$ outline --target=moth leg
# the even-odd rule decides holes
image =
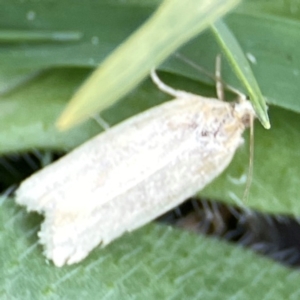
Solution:
[[[157,87],[162,91],[176,98],[181,98],[186,97],[191,95],[192,94],[183,91],[174,89],[163,82],[160,79],[155,71],[155,69],[152,69],[150,75],[152,80]]]
[[[224,88],[223,83],[221,77],[221,54],[217,55],[216,60],[215,78],[216,82],[216,93],[219,100],[224,101]]]
[[[102,118],[100,114],[96,115],[95,114],[92,118],[97,122],[104,131],[106,131],[110,129],[110,125]]]
[[[245,95],[235,88],[225,83],[224,82],[221,77],[221,55],[217,55],[216,60],[215,81],[216,79],[216,91],[218,99],[222,101],[225,101],[224,90],[224,86],[229,90],[236,94],[238,96],[238,100],[240,103],[243,102],[247,101],[247,99],[246,95]]]

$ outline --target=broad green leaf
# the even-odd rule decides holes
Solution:
[[[9,153],[19,151],[28,151],[36,148],[39,149],[66,150],[72,148],[86,140],[90,137],[101,131],[100,127],[93,119],[80,127],[70,131],[62,133],[57,130],[54,125],[55,120],[59,115],[67,100],[76,88],[88,74],[89,70],[81,70],[63,69],[59,70],[25,74],[18,77],[14,85],[19,87],[12,90],[12,86],[8,85],[6,79],[1,83],[2,76],[0,74],[0,85],[6,86],[0,99],[0,121],[1,125],[0,132],[0,154]]]
[[[0,256],[2,271],[0,277],[0,298],[5,299],[86,299],[222,299],[270,299],[274,300],[291,299],[299,299],[299,287],[300,273],[286,268],[255,254],[248,250],[213,239],[206,238],[171,228],[152,224],[132,233],[126,235],[103,249],[97,249],[84,261],[76,265],[59,268],[53,266],[52,262],[47,262],[42,254],[42,248],[37,242],[37,233],[41,219],[35,215],[26,213],[24,209],[15,206],[12,199],[1,200],[0,215],[0,221],[3,225],[0,229]]]
[[[258,118],[261,122],[265,128],[270,129],[270,123],[268,117],[266,104],[256,80],[252,72],[250,65],[237,41],[231,32],[222,20],[217,20],[211,27],[213,33],[227,57],[236,74],[242,83],[245,87],[249,95]]]

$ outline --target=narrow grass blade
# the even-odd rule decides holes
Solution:
[[[266,103],[262,94],[249,64],[238,42],[232,33],[222,20],[217,20],[211,27],[214,34],[221,47],[226,55],[234,70],[238,78],[239,78],[249,94],[252,103],[258,118],[262,124],[266,129],[270,129],[270,124],[267,112],[267,108]]]

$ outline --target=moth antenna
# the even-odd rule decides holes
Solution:
[[[250,115],[250,136],[249,155],[249,165],[247,175],[247,179],[246,186],[243,197],[243,202],[247,204],[248,200],[250,189],[252,183],[253,175],[253,171],[254,153],[254,115]]]
[[[202,73],[215,82],[216,80],[215,75],[211,73],[199,65],[198,65],[192,61],[182,54],[178,52],[177,52],[173,55],[178,58],[182,61],[196,70],[200,71]]]
[[[219,81],[223,86],[223,93],[224,91],[224,87],[228,90],[232,92],[240,97],[245,98],[245,95],[242,93],[237,89],[228,84],[223,80],[222,79],[220,75],[220,78],[217,78],[217,75],[214,75],[211,73],[187,58],[187,57],[178,52],[174,54],[175,56],[196,70],[200,71],[202,73],[214,81],[217,82]]]

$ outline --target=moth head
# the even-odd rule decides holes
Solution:
[[[246,97],[244,97],[239,99],[239,102],[234,103],[234,113],[237,118],[238,118],[245,127],[250,127],[253,121],[256,116],[255,112],[251,103],[251,102],[246,99]]]

